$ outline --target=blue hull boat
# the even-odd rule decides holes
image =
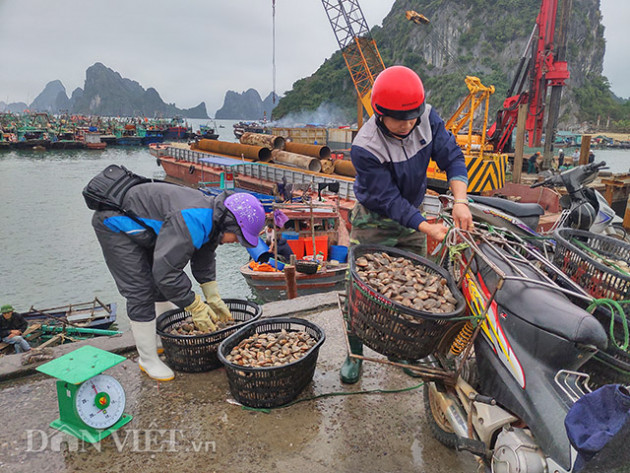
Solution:
[[[26,312],[21,314],[30,323],[36,322],[49,325],[64,324],[85,328],[96,329],[108,329],[116,320],[116,314],[117,308],[116,303],[104,304],[96,297],[93,301],[39,310],[32,307]]]

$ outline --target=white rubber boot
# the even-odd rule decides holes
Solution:
[[[139,357],[138,363],[141,370],[145,372],[150,378],[160,381],[169,381],[175,378],[174,372],[165,364],[160,359],[157,353],[156,328],[156,319],[149,322],[141,322],[131,321],[131,327]]]
[[[165,301],[163,302],[155,302],[156,320],[162,314],[168,311],[173,310],[178,308],[175,304],[169,301]],[[162,344],[161,337],[158,335],[156,335],[157,345],[157,353],[161,355],[164,351]]]

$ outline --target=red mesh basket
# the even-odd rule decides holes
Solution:
[[[593,253],[582,248],[586,247],[598,254],[608,259],[630,261],[630,244],[618,239],[581,230],[563,228],[555,231],[554,236],[556,244],[553,260],[554,265],[558,268],[595,298],[604,298],[616,300],[630,299],[630,275],[624,273],[604,264],[596,259]]]

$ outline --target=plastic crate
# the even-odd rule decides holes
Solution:
[[[240,323],[221,330],[203,335],[187,336],[174,335],[166,332],[168,328],[190,316],[190,312],[180,309],[169,311],[159,316],[156,323],[157,332],[161,339],[167,364],[175,370],[185,372],[200,372],[209,371],[222,366],[216,354],[220,343],[247,324],[259,319],[262,314],[262,309],[259,305],[245,300],[229,299],[224,299],[234,319]]]
[[[348,296],[349,306],[349,318],[352,331],[370,348],[384,355],[404,360],[416,360],[431,354],[445,333],[456,321],[452,320],[462,315],[466,307],[465,299],[447,271],[426,259],[409,252],[384,246],[364,245],[351,246],[350,253],[351,277]],[[358,276],[355,261],[365,253],[384,252],[394,257],[403,257],[425,267],[430,273],[438,274],[447,280],[448,286],[457,302],[455,310],[449,313],[439,314],[415,310],[388,299],[366,283]],[[412,316],[410,321],[402,315]]]
[[[552,263],[595,298],[606,298],[616,300],[630,299],[630,276],[605,265],[594,258],[592,254],[575,245],[572,240],[578,241],[595,252],[607,258],[626,261],[630,261],[630,244],[614,238],[585,231],[566,228],[562,228],[555,231],[554,236],[556,247]]]
[[[256,321],[249,324],[223,341],[219,348],[218,357],[225,367],[228,378],[231,393],[237,401],[246,406],[263,408],[274,407],[286,404],[295,399],[312,380],[318,357],[319,349],[325,340],[325,333],[320,327],[313,323],[305,320],[293,318],[270,318]],[[284,330],[288,332],[304,331],[316,339],[317,343],[300,359],[282,366],[262,367],[247,367],[229,362],[226,357],[242,340],[256,333],[275,333]]]

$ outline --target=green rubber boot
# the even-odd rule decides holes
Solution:
[[[360,380],[362,365],[362,360],[353,358],[352,359],[349,355],[344,362],[340,370],[340,378],[343,383],[348,384],[353,384]],[[349,332],[348,335],[351,353],[357,355],[363,355],[363,345],[360,339],[355,335]]]
[[[422,376],[416,372],[408,368],[403,368],[403,372],[407,375],[413,378],[421,378]],[[400,361],[400,363],[405,364],[418,366],[421,364],[416,361]]]
[[[421,364],[417,361],[411,361],[398,359],[394,357],[388,357],[388,360],[396,363],[410,365],[418,366]],[[420,378],[423,377],[416,372],[408,368],[403,368],[403,372],[407,375],[413,378]]]

